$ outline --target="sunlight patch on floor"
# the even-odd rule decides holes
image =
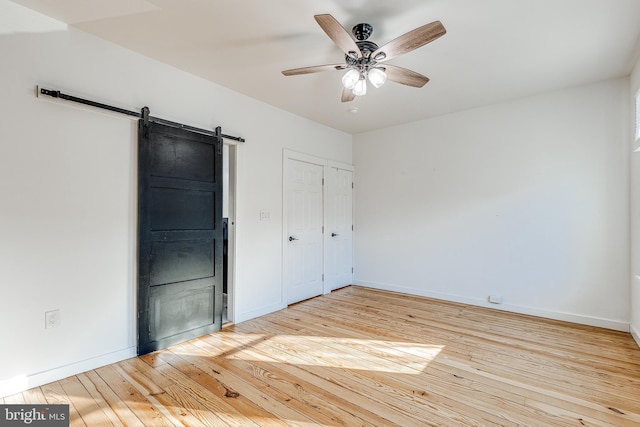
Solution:
[[[417,374],[421,372],[437,357],[444,347],[439,345],[430,345],[408,342],[329,337],[289,335],[278,335],[257,341],[255,335],[246,336],[238,334],[234,339],[242,338],[248,345],[245,350],[240,349],[229,357],[252,361],[291,363],[298,365],[307,365],[334,368],[409,374]]]

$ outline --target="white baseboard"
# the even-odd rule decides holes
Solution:
[[[455,302],[499,310],[563,321],[580,324],[599,327],[626,332],[630,332],[630,325],[626,322],[587,316],[517,305],[505,304],[493,304],[483,299],[466,297],[457,295],[424,290],[385,284],[356,280],[354,284],[365,287],[402,293]]]
[[[632,323],[630,326],[630,332],[636,343],[640,348],[640,332]]]
[[[29,374],[17,377],[7,380],[0,381],[0,398],[11,395],[36,387],[66,378],[71,376],[130,358],[135,357],[138,353],[136,347],[132,347],[70,364],[34,374]]]

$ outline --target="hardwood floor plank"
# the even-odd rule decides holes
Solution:
[[[565,362],[558,368],[554,367],[555,359],[545,358],[543,359],[539,357],[531,361],[531,353],[517,361],[517,368],[513,370],[510,366],[516,364],[512,353],[510,357],[498,352],[494,346],[485,346],[478,353],[467,346],[462,347],[460,351],[455,351],[456,355],[465,360],[468,359],[474,361],[479,369],[495,369],[496,362],[503,362],[498,364],[501,373],[508,372],[515,372],[516,375],[529,377],[531,381],[539,381],[543,386],[558,383],[557,390],[562,390],[568,387],[581,387],[587,399],[595,398],[603,400],[603,403],[625,406],[638,404],[629,398],[637,388],[632,385],[626,385],[616,381],[616,388],[605,393],[593,387],[604,381],[611,381],[606,375],[596,372],[592,369],[584,369],[580,372],[574,374],[578,367]],[[322,310],[309,310],[306,315],[323,318]],[[452,352],[456,347],[456,343],[447,345],[447,352]],[[352,322],[348,311],[345,315],[346,321]],[[332,319],[336,320],[336,311],[334,310]],[[401,328],[406,331],[409,327],[405,325]],[[331,327],[336,329],[336,321]],[[581,381],[572,380],[578,377]],[[540,370],[540,366],[544,366],[544,370]],[[392,330],[400,328],[395,326]],[[363,324],[368,325],[367,320]],[[397,336],[391,334],[392,338]]]
[[[26,391],[22,393],[24,398],[25,403],[36,404],[46,404],[47,402],[46,398],[43,393],[41,389],[38,387]]]
[[[139,356],[139,360],[143,361],[152,367],[156,367],[161,365],[165,363],[163,360],[158,357],[158,352],[154,352],[145,355]]]
[[[173,426],[174,424],[163,413],[164,411],[160,410],[139,392],[136,387],[121,375],[115,364],[103,367],[95,370],[100,377],[113,391],[141,422],[145,426]]]
[[[208,375],[196,367],[181,359],[177,358],[172,361],[172,367],[183,375],[197,383],[200,389],[198,392],[200,402],[208,409],[219,414],[219,409],[212,407],[211,403],[223,398],[223,403],[228,405],[234,410],[225,410],[225,419],[229,419],[229,425],[256,425],[274,427],[283,427],[291,425],[284,421],[274,417],[272,413],[257,405],[242,394],[235,395],[232,390],[227,388],[217,380]],[[214,397],[208,396],[213,393]],[[195,388],[193,385],[188,388]]]
[[[113,424],[102,410],[99,404],[96,402],[77,377],[73,376],[60,381],[60,384],[71,402],[86,425],[91,426],[106,426]]]
[[[600,352],[611,344],[615,344],[614,351],[609,354],[619,354],[627,350],[626,356],[634,354],[637,349],[636,345],[628,340],[628,334],[619,331],[615,331],[584,325],[572,324],[572,328],[567,329],[565,322],[500,311],[500,316],[495,316],[495,310],[459,304],[426,299],[439,305],[443,303],[452,305],[447,311],[449,314],[443,317],[440,308],[432,319],[445,321],[447,317],[453,320],[454,325],[460,318],[466,321],[469,327],[479,331],[490,331],[497,335],[507,334],[519,339],[537,344],[569,345],[569,351],[573,352],[583,346],[588,346],[587,352]],[[422,315],[429,316],[431,313],[420,310],[423,306],[422,300],[417,300],[413,297],[382,291],[351,287],[350,292],[358,298],[349,298],[354,302],[358,301],[363,304],[375,297],[379,302],[387,301],[398,307],[419,309]],[[562,339],[558,340],[561,335]]]
[[[360,370],[349,375],[365,385],[364,391],[368,391],[380,384],[389,385],[394,383],[394,388],[388,387],[385,391],[383,399],[388,400],[390,396],[402,397],[410,396],[413,403],[421,396],[427,395],[423,383],[432,389],[428,392],[431,396],[439,394],[434,383],[435,379],[430,376],[426,378],[421,371],[422,366],[410,370],[406,370],[392,364],[387,364],[385,369],[377,369],[366,374]],[[463,414],[473,413],[485,422],[492,422],[501,425],[509,425],[509,421],[504,418],[495,418],[481,408],[468,406],[464,402],[469,400],[468,396],[462,395],[452,406],[457,407],[459,412],[455,415],[461,418]],[[449,395],[449,401],[452,394],[450,384],[446,383],[444,387],[445,393]],[[309,354],[318,353],[312,347],[307,347],[302,354]],[[343,364],[338,360],[328,359],[329,363],[338,366]],[[434,414],[418,413],[417,417],[433,417]],[[347,351],[351,355],[355,355],[367,359],[354,350]],[[335,347],[339,355],[346,352],[341,351],[339,347]],[[325,346],[333,346],[329,341]],[[299,342],[296,347],[304,347]],[[447,416],[452,417],[451,412]],[[415,406],[414,410],[419,409]]]
[[[153,404],[156,409],[160,412],[175,425],[186,425],[200,427],[205,425],[201,420],[196,417],[184,407],[161,387],[149,376],[144,375],[125,361],[119,363],[114,367],[118,373],[137,389],[140,393],[143,396]],[[216,427],[226,427],[225,423],[219,423]]]
[[[498,369],[494,368],[494,372],[503,377],[505,376],[505,372],[508,372],[511,368],[504,366],[500,366]],[[555,388],[555,393],[558,398],[563,395],[562,393],[565,388],[564,386],[558,386],[551,389],[554,390]],[[549,392],[549,379],[545,382],[538,382],[537,384],[539,387],[546,388],[547,392]],[[528,378],[528,383],[534,383],[537,381],[534,375]],[[602,411],[602,416],[606,418],[608,417],[608,411]],[[523,373],[515,373],[510,377],[515,378]],[[589,407],[583,407],[583,411],[590,411]],[[609,406],[600,406],[602,407],[596,408],[597,411]],[[363,324],[368,325],[366,324],[370,323],[365,320]],[[568,405],[573,404],[569,402],[564,402]],[[404,330],[407,331],[407,327],[405,324]],[[333,316],[336,315],[334,310]],[[367,315],[362,315],[361,318]],[[588,406],[592,404],[586,405]]]
[[[61,384],[63,380],[47,384],[40,387],[46,399],[48,404],[69,404],[70,426],[77,427],[87,426],[86,425],[73,403],[66,394]]]
[[[131,360],[128,364],[129,370],[138,369],[139,375],[149,378],[156,382],[174,399],[179,402],[189,411],[193,413],[206,424],[220,427],[237,425],[256,426],[251,420],[210,390],[202,386],[188,376],[183,374],[168,363],[164,363],[152,369],[144,364]]]
[[[234,363],[234,359],[226,358],[219,358],[215,361],[220,370],[233,373],[237,377],[250,384],[257,389],[268,389],[270,394],[274,396],[279,400],[286,403],[286,406],[299,412],[303,409],[306,416],[315,422],[321,425],[334,425],[336,422],[339,425],[345,425],[341,420],[339,415],[329,410],[320,401],[317,397],[302,395],[300,390],[282,378],[278,377],[271,372],[265,371],[256,366],[245,363]],[[232,388],[232,393],[238,393],[237,388]],[[311,398],[312,402],[305,400],[305,396]]]
[[[70,404],[71,425],[160,426],[178,425],[300,427],[323,426],[527,426],[531,427],[604,426],[640,426],[640,350],[630,334],[415,296],[350,286],[253,320],[225,327],[222,331],[137,358],[130,359],[1,399],[5,403],[61,403]]]
[[[283,392],[295,396],[305,404],[328,411],[333,411],[339,425],[391,425],[391,420],[372,413],[366,409],[372,403],[353,394],[346,396],[347,390],[340,387],[335,384],[296,367],[293,363],[285,363],[255,349],[244,348],[241,352],[236,352],[226,357],[233,360],[240,369],[246,369],[259,373],[264,377],[269,377],[269,386],[278,388]],[[226,335],[224,341],[215,342],[213,337],[209,340],[198,344],[204,348],[216,348],[229,343]]]
[[[351,313],[353,313],[353,308],[349,307],[348,309],[345,309],[345,317],[352,321],[353,317]],[[364,325],[363,328],[369,328],[369,324],[373,321],[373,319],[369,320],[368,319],[363,322]],[[404,328],[396,326],[390,329],[398,330],[398,329],[406,331],[406,327]],[[332,313],[332,317],[335,318],[336,314],[335,308],[335,304],[330,307],[334,308]],[[314,312],[323,312],[322,308],[316,307],[319,309]],[[359,318],[365,317],[368,315],[360,315]],[[371,299],[366,303],[371,305]],[[637,395],[637,388],[636,390],[636,397]],[[606,411],[603,413],[605,414],[608,412]],[[379,330],[381,327],[376,328]],[[606,417],[608,415],[602,415]],[[503,369],[505,367],[500,367]]]
[[[131,410],[95,371],[91,371],[77,375],[78,378],[97,403],[99,404],[114,426],[141,427],[145,427],[142,423]]]
[[[592,366],[595,360],[602,361],[604,358],[607,362],[606,367],[610,369],[616,367],[622,368],[626,371],[630,369],[640,373],[640,361],[629,360],[630,353],[622,355],[619,351],[603,352],[601,348],[594,346],[589,347],[565,344],[566,340],[546,339],[541,342],[537,340],[526,340],[522,338],[523,334],[518,337],[513,337],[493,332],[488,334],[483,324],[476,322],[470,322],[461,315],[452,320],[442,316],[432,316],[422,311],[412,310],[405,306],[406,313],[413,316],[406,323],[410,324],[417,318],[435,323],[440,327],[445,327],[450,331],[466,335],[472,333],[475,339],[480,338],[488,342],[501,344],[514,349],[536,349],[550,355],[555,355],[561,358],[569,358],[576,363],[580,362],[588,366]],[[348,302],[336,300],[336,304],[343,306],[347,305],[349,310],[353,310],[360,315],[375,316],[380,316],[382,312],[380,308],[368,306],[373,299],[355,298]],[[387,297],[381,297],[379,301],[380,306],[391,299]],[[477,310],[487,310],[481,308],[473,307]],[[464,321],[464,327],[458,326]],[[387,318],[382,320],[387,322]]]
[[[168,363],[177,369],[186,373],[193,367],[209,375],[221,384],[226,391],[225,393],[236,398],[243,396],[250,400],[277,419],[284,420],[287,425],[302,427],[316,426],[320,425],[307,416],[291,408],[288,404],[287,397],[276,391],[263,386],[256,387],[252,382],[247,382],[241,377],[219,365],[205,353],[201,353],[197,347],[187,347],[187,351],[181,350],[180,355],[172,353],[163,353],[162,357],[166,359]],[[177,347],[181,349],[185,347],[184,344]]]
[[[438,425],[442,426],[451,425],[460,425],[464,417],[458,413],[448,412],[440,408],[420,409],[420,400],[417,393],[410,393],[405,397],[397,398],[398,392],[383,381],[376,382],[373,378],[356,379],[350,371],[332,367],[329,363],[330,371],[327,366],[315,367],[318,361],[312,357],[304,358],[305,351],[302,355],[281,343],[277,344],[267,340],[265,350],[255,349],[262,354],[261,359],[271,358],[289,371],[299,371],[306,372],[306,376],[312,375],[324,381],[322,387],[327,389],[337,396],[345,396],[346,401],[357,402],[362,408],[371,408],[375,416],[386,420],[374,422],[373,425],[416,425]],[[479,425],[472,420],[467,419],[464,425]],[[303,378],[305,374],[297,372],[295,378]],[[403,412],[414,415],[410,418],[406,417]],[[421,402],[428,406],[429,402]]]
[[[381,374],[385,377],[379,381],[385,384],[396,384],[397,388],[401,389],[410,396],[423,396],[427,393],[419,385],[423,381],[432,385],[438,380],[433,375],[434,370],[430,366],[436,352],[431,348],[422,349],[416,348],[417,344],[413,344],[380,340],[366,340],[366,344],[361,342],[348,339],[347,341],[350,345],[348,352],[356,355],[360,352],[370,353],[380,358],[387,358],[395,364],[401,364],[412,369],[408,372],[409,376],[400,376],[396,375],[399,371],[397,366],[391,365],[387,368],[393,375]],[[341,343],[344,339],[334,337],[336,328],[326,328],[316,325],[312,329],[323,330],[331,339],[326,345],[333,346],[332,342]],[[465,404],[469,397],[463,396],[453,405],[464,413],[472,412],[476,410]],[[504,393],[503,398],[513,399],[518,396],[511,393]],[[481,416],[487,421],[493,417],[483,411]],[[492,421],[505,425],[506,419],[493,419]],[[524,404],[524,398],[515,400],[515,404]],[[419,353],[405,352],[410,349]],[[432,390],[430,396],[438,395]],[[282,324],[284,320],[280,319],[277,323]],[[439,401],[444,405],[444,400]],[[400,377],[404,380],[396,380]],[[336,346],[337,351],[341,349]],[[357,348],[357,353],[353,348]],[[451,400],[449,396],[446,400]],[[445,392],[444,395],[451,393]],[[294,319],[299,322],[299,319]]]
[[[515,354],[521,359],[539,358],[544,354],[544,360],[537,362],[546,366],[550,360],[560,363],[569,364],[569,368],[564,367],[564,372],[568,373],[573,369],[583,369],[586,375],[590,375],[595,379],[604,376],[620,376],[620,372],[625,372],[622,382],[618,378],[614,381],[623,386],[627,384],[635,388],[638,384],[637,379],[631,380],[626,374],[626,370],[615,373],[611,372],[599,364],[586,365],[580,362],[573,361],[568,358],[564,359],[545,352],[540,347],[530,348],[515,348],[508,344],[476,337],[474,332],[466,332],[459,330],[454,333],[444,330],[444,326],[433,323],[421,323],[416,320],[403,320],[396,322],[387,320],[385,325],[380,324],[376,327],[380,331],[413,331],[419,334],[421,328],[428,327],[430,336],[448,342],[448,348],[459,348],[462,353],[470,353],[476,348],[480,348],[485,353],[502,354],[512,358]],[[335,316],[342,316],[347,323],[351,321],[352,307],[339,307],[334,303],[333,308]],[[373,321],[378,315],[360,313],[359,318],[364,327],[368,328],[369,321]],[[314,308],[321,310],[321,306],[314,306]],[[558,377],[550,376],[550,380]]]

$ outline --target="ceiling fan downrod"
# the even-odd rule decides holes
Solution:
[[[361,41],[367,40],[373,32],[373,28],[370,24],[366,23],[361,23],[356,25],[352,29],[352,33],[356,39],[356,40]]]
[[[370,24],[366,23],[361,23],[356,25],[352,29],[352,34],[356,40],[356,44],[359,48],[364,58],[369,59],[371,53],[378,49],[378,45],[371,41],[367,41],[373,32],[373,28]]]

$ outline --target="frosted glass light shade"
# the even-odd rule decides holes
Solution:
[[[367,88],[366,80],[363,75],[356,83],[353,89],[353,94],[357,96],[362,96],[366,94]]]
[[[360,74],[357,70],[353,69],[352,69],[346,73],[342,78],[342,82],[344,87],[348,89],[353,89],[360,78]]]
[[[373,68],[368,71],[368,77],[373,86],[377,88],[381,87],[385,82],[387,78],[386,73],[381,69],[377,68]]]

